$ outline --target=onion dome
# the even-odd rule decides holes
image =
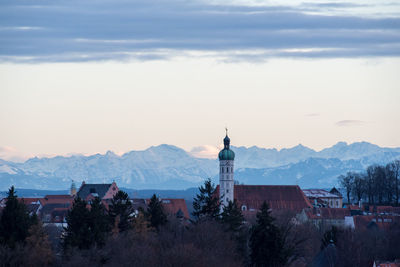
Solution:
[[[235,156],[235,154],[230,148],[230,139],[227,134],[226,136],[223,140],[224,144],[224,149],[220,151],[218,156],[219,158],[219,160],[234,160]]]

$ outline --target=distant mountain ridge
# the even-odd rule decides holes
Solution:
[[[110,151],[103,155],[97,154],[89,156],[77,155],[67,157],[59,156],[51,158],[32,158],[23,163],[15,163],[0,159],[0,190],[5,190],[12,185],[23,188],[54,190],[69,188],[72,179],[79,183],[83,180],[89,183],[99,183],[116,181],[119,186],[138,189],[184,189],[198,186],[206,178],[210,177],[217,183],[218,167],[218,159],[211,159],[197,158],[179,147],[165,145],[154,146],[142,151],[131,151],[119,156]],[[400,159],[400,148],[383,148],[367,142],[361,142],[350,144],[339,142],[334,146],[318,151],[299,145],[292,148],[278,150],[254,147],[232,147],[236,154],[235,163],[235,179],[246,184],[298,184],[303,187],[311,187],[315,186],[328,187],[335,185],[337,176],[350,170],[359,171],[372,164],[385,164],[396,159]]]

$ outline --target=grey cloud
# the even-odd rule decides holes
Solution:
[[[368,18],[341,16],[326,16],[305,14],[301,8],[280,7],[218,6],[195,2],[189,3],[182,1],[127,1],[123,0],[107,1],[39,1],[32,5],[27,1],[5,1],[0,3],[0,29],[8,29],[0,31],[0,60],[6,61],[27,62],[118,60],[144,60],[163,59],[190,51],[215,52],[223,60],[256,61],[265,60],[271,57],[308,57],[306,58],[400,56],[400,18]],[[165,50],[169,53],[159,53]],[[254,55],[255,50],[260,52]]]
[[[320,116],[320,113],[310,113],[305,115],[307,117],[315,117]]]
[[[359,120],[342,120],[335,123],[338,126],[358,126],[366,123],[366,122]]]

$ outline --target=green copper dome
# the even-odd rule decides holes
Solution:
[[[224,149],[220,151],[218,156],[219,158],[219,160],[234,160],[235,156],[235,153],[231,150],[230,149],[230,139],[226,134],[226,136],[223,141],[224,141]]]
[[[229,148],[227,149],[224,148],[224,149],[220,151],[218,156],[219,158],[219,160],[234,160],[235,156],[235,153],[231,150]]]

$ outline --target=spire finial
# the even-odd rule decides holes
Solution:
[[[229,128],[225,127],[226,132],[226,136],[227,136],[228,130],[228,129]]]

